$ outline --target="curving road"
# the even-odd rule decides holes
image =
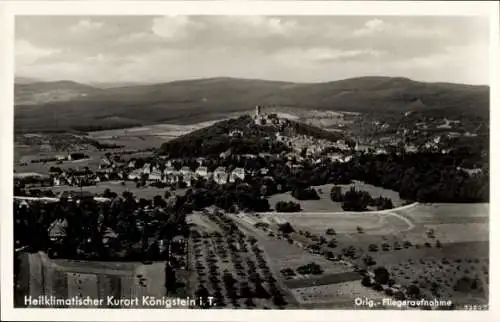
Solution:
[[[326,214],[330,215],[353,214],[381,214],[390,213],[394,211],[398,211],[403,210],[414,207],[420,203],[415,202],[414,203],[399,207],[390,209],[383,210],[361,211],[360,212],[354,211],[326,212],[328,211],[322,212],[258,212],[259,214],[266,215],[289,215],[298,214],[302,215],[307,214],[315,215]]]
[[[415,207],[420,203],[416,202],[410,204],[392,209],[371,211],[356,212],[352,211],[332,212],[261,212],[258,214],[265,215],[281,215],[285,216],[290,215],[341,215],[348,214],[375,215],[379,215],[383,214],[392,216],[397,218],[405,222],[409,226],[404,231],[412,230],[415,226],[413,222],[407,218],[395,212],[399,211],[404,210]]]

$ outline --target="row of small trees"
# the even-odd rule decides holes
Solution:
[[[254,299],[267,299],[272,301],[274,305],[281,307],[287,304],[281,292],[276,285],[276,281],[261,250],[257,244],[257,239],[253,237],[248,237],[240,230],[232,219],[219,212],[209,215],[210,219],[220,226],[225,233],[223,235],[217,232],[205,236],[204,244],[209,256],[206,260],[209,267],[209,280],[212,285],[213,293],[218,307],[224,306],[224,298],[220,284],[220,269],[217,265],[216,252],[224,262],[228,262],[230,258],[236,270],[237,279],[226,269],[221,276],[226,295],[234,307],[239,307],[238,299],[243,299],[246,307],[255,307]],[[201,254],[201,235],[193,230],[191,235],[195,244],[195,254],[198,258],[196,268],[200,277],[204,276],[204,266],[200,260]],[[209,292],[200,278],[200,285],[195,295],[205,298],[209,297]],[[208,237],[215,241],[216,253],[209,249],[211,244]],[[255,255],[256,261],[250,257],[251,252]]]
[[[299,266],[296,270],[297,273],[304,275],[319,275],[323,273],[323,270],[320,265],[314,262],[305,265]],[[296,274],[294,270],[290,268],[285,268],[280,271],[280,272],[283,276],[287,277],[296,276]]]

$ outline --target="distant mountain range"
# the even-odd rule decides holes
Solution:
[[[74,100],[85,97],[89,95],[97,95],[101,90],[92,86],[81,84],[76,82],[68,81],[40,82],[27,82],[30,81],[25,79],[26,83],[22,84],[15,84],[15,105],[37,105],[58,102],[64,102]]]
[[[371,114],[396,113],[400,114],[409,111],[418,111],[464,117],[471,116],[489,119],[489,87],[446,83],[430,83],[418,82],[405,78],[383,77],[362,77],[323,83],[301,83],[231,78],[215,78],[192,80],[146,85],[133,85],[107,88],[91,86],[68,81],[50,82],[17,83],[15,87],[15,121],[16,131],[39,131],[73,129],[87,130],[126,127],[157,123],[191,123],[219,118],[228,113],[249,110],[256,105],[267,105],[295,107],[306,109],[358,112]]]
[[[33,83],[42,82],[41,80],[33,78],[27,77],[23,77],[17,76],[19,77],[15,77],[15,84],[17,85],[28,84]]]

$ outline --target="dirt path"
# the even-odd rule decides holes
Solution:
[[[408,226],[409,227],[404,230],[397,231],[400,233],[401,232],[406,232],[411,230],[415,228],[415,226],[413,222],[412,222],[407,218],[399,214],[392,212],[387,212],[384,214],[388,215],[393,216],[405,222]]]

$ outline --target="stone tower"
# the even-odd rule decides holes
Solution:
[[[255,110],[255,117],[259,117],[260,115],[261,107],[258,105],[256,105]]]

